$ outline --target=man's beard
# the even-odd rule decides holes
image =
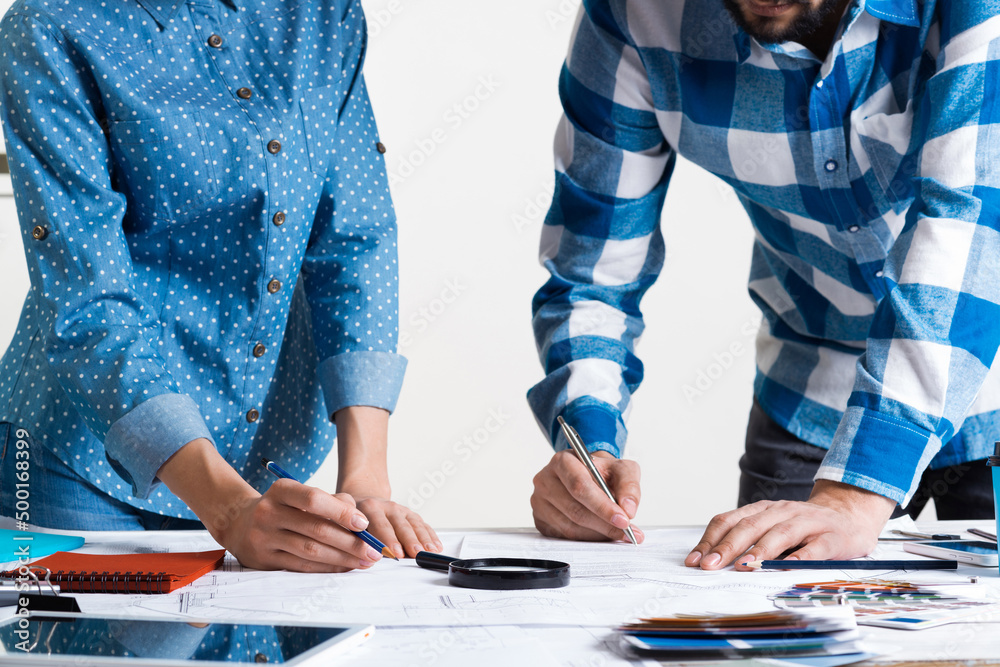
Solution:
[[[808,7],[786,27],[778,27],[777,22],[764,17],[755,17],[748,21],[745,16],[738,0],[723,0],[726,8],[738,26],[761,43],[777,43],[791,41],[800,42],[802,38],[815,32],[823,23],[826,18],[840,6],[842,0],[823,0],[819,8]],[[811,5],[810,0],[785,0],[794,4]]]

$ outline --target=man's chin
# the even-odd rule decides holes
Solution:
[[[781,41],[785,31],[794,21],[787,18],[788,14],[798,10],[798,7],[773,3],[759,2],[752,0],[725,0],[724,5],[733,19],[747,34],[761,42],[769,43]]]

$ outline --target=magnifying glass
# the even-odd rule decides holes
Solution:
[[[447,571],[449,584],[459,587],[490,590],[509,590],[556,588],[568,586],[570,579],[570,565],[564,562],[540,559],[498,558],[461,559],[431,552],[419,552],[416,557],[417,564],[422,567],[442,571]]]

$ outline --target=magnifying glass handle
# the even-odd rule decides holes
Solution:
[[[442,571],[448,571],[450,563],[458,559],[458,558],[436,553],[422,551],[417,554],[415,559],[417,564],[421,567]]]

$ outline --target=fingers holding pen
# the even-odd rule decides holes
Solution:
[[[555,454],[550,461],[534,478],[534,490],[531,501],[536,527],[545,535],[584,540],[629,540],[623,531],[628,527],[638,505],[638,466],[632,462],[622,462],[612,458],[595,458],[595,463],[605,471],[630,501],[626,510],[608,498],[587,468],[570,449]],[[614,465],[626,463],[619,475],[607,472],[608,464]],[[637,541],[642,542],[642,532],[636,532]]]
[[[382,558],[382,554],[365,543],[350,531],[363,530],[354,526],[368,526],[368,520],[355,506],[354,499],[346,494],[331,495],[317,488],[305,486],[289,480],[277,480],[263,497],[265,502],[259,509],[259,522],[265,526],[279,526],[283,535],[276,544],[281,544],[281,550],[303,561],[317,564],[321,569],[324,564],[346,569],[367,568]]]

